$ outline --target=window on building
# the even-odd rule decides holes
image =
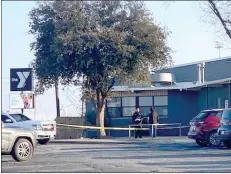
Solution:
[[[107,101],[107,106],[110,107],[121,107],[121,97],[113,97],[113,98]]]
[[[108,107],[108,111],[109,117],[112,117],[110,118],[115,117],[121,117],[121,107]]]
[[[160,107],[155,107],[157,114],[158,112],[159,117],[167,117],[168,115],[168,107],[166,106],[158,106]]]
[[[108,100],[107,101],[107,110],[110,118],[111,117],[121,117],[121,97],[113,97],[112,99]]]
[[[150,109],[153,105],[153,97],[151,96],[146,96],[144,97],[139,97],[139,106],[141,113],[142,111],[143,116],[148,116],[149,112],[150,114]]]
[[[139,97],[139,104],[140,108],[142,106],[150,106],[150,108],[153,104],[153,97]]]
[[[150,111],[151,106],[147,107],[148,106],[143,106],[139,107],[141,112],[143,115],[144,116],[149,116],[147,115],[151,112]]]
[[[168,117],[168,96],[154,96],[154,105],[158,114],[159,114],[159,117]]]
[[[133,107],[134,106],[135,108],[136,104],[136,98],[134,97],[123,97],[122,100],[122,106],[125,107],[130,107],[128,106]]]
[[[132,116],[135,111],[135,107],[123,107],[123,116]]]
[[[122,111],[123,116],[132,116],[135,111],[136,105],[136,97],[122,97],[122,108],[123,106],[122,110],[123,112]]]
[[[157,106],[167,106],[168,104],[168,97],[166,96],[155,96],[154,99],[154,105]]]

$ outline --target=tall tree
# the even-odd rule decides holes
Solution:
[[[35,55],[36,59],[33,60],[30,65],[33,69],[36,77],[36,84],[35,91],[36,95],[39,94],[43,94],[45,90],[50,88],[55,87],[56,103],[57,117],[60,117],[60,111],[59,92],[58,94],[59,88],[59,79],[60,73],[64,70],[59,68],[63,67],[58,65],[58,61],[62,53],[59,40],[55,28],[55,24],[54,20],[55,18],[55,14],[53,10],[51,2],[39,2],[37,8],[33,8],[29,13],[30,19],[30,28],[29,33],[35,36],[35,41],[31,45],[31,49],[35,51]]]
[[[48,22],[52,23],[51,27],[53,31],[49,34],[51,40],[42,40],[41,42],[37,39],[35,42],[37,46],[34,50],[36,50],[34,65],[36,71],[38,71],[37,75],[41,76],[50,85],[50,79],[59,78],[62,84],[66,85],[76,83],[81,76],[84,80],[83,86],[85,98],[90,99],[95,102],[97,113],[97,125],[101,127],[100,132],[100,136],[105,136],[104,123],[104,113],[106,100],[110,92],[116,81],[121,84],[128,83],[140,83],[149,82],[149,73],[150,68],[163,66],[171,62],[171,49],[167,46],[166,41],[168,34],[163,28],[153,22],[151,15],[146,8],[143,2],[139,1],[57,1],[47,4],[47,3],[34,9],[41,13],[32,14],[32,28],[39,28],[34,35],[40,36],[50,30],[45,27],[41,27],[44,23],[48,27]],[[39,55],[44,52],[39,49],[43,47],[48,49],[49,54],[45,55]],[[48,59],[54,60],[54,67],[51,67]],[[46,71],[52,74],[49,77],[45,78]],[[44,68],[40,62],[44,62],[46,68]],[[54,45],[55,52],[52,49],[50,45]],[[45,87],[51,87],[44,82]],[[54,52],[55,56],[48,56]],[[46,15],[47,11],[49,11],[49,15]],[[43,20],[39,24],[38,20]]]

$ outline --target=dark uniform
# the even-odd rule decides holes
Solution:
[[[142,118],[143,120],[142,114],[139,112],[135,112],[132,117],[132,120],[133,124],[141,124],[142,122]],[[135,138],[140,137],[138,138],[142,138],[142,131],[140,130],[136,130],[135,133]],[[135,128],[140,128],[140,126],[135,126]]]

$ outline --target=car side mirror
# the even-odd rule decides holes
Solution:
[[[12,120],[11,119],[7,119],[6,118],[5,123],[12,123]]]

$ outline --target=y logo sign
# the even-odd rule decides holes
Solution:
[[[30,73],[31,72],[17,72],[17,74],[19,78],[19,84],[18,82],[17,88],[21,88],[25,87],[27,78],[29,77]]]
[[[32,68],[11,68],[10,71],[10,91],[32,91],[33,85],[32,72]]]

